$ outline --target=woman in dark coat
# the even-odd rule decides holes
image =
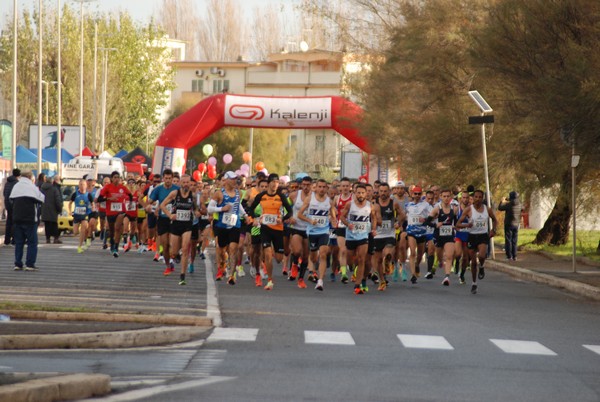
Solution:
[[[45,182],[41,185],[41,191],[45,196],[45,201],[42,207],[41,219],[45,224],[46,243],[51,243],[51,237],[54,237],[54,244],[60,244],[63,242],[59,239],[60,233],[58,227],[58,217],[63,209],[63,201],[60,189],[60,176],[55,176],[52,178],[48,177]]]

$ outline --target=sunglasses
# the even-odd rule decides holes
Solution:
[[[415,195],[419,195],[423,194],[420,192],[416,192],[418,193],[412,193]]]

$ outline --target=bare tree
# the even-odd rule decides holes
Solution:
[[[193,0],[163,0],[157,13],[156,21],[166,32],[170,38],[175,39],[182,40],[187,42],[186,51],[186,59],[193,60],[198,57],[199,40],[196,33],[197,29],[200,24],[200,20]]]
[[[284,44],[283,23],[280,17],[281,13],[277,9],[271,8],[257,8],[254,9],[252,28],[250,35],[249,50],[246,55],[253,60],[266,60],[267,56],[280,51]]]
[[[244,30],[245,23],[241,13],[242,7],[235,0],[209,0],[206,12],[200,24],[196,27],[199,40],[199,57],[201,60],[220,61],[235,61],[241,56],[246,48],[247,36]]]

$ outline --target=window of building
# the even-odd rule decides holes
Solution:
[[[200,79],[194,79],[196,80],[192,80],[192,92],[203,92],[203,86],[204,80]]]
[[[213,80],[213,94],[221,93],[225,91],[228,92],[230,91],[230,80]]]

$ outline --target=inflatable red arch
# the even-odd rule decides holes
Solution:
[[[367,141],[359,135],[358,124],[362,115],[362,108],[350,101],[338,96],[306,97],[272,97],[220,94],[205,98],[189,110],[171,122],[160,135],[155,146],[152,172],[162,172],[167,167],[182,174],[185,169],[188,149],[196,145],[224,126],[264,128],[313,129],[320,128],[329,128],[335,130],[364,151],[368,151]]]

